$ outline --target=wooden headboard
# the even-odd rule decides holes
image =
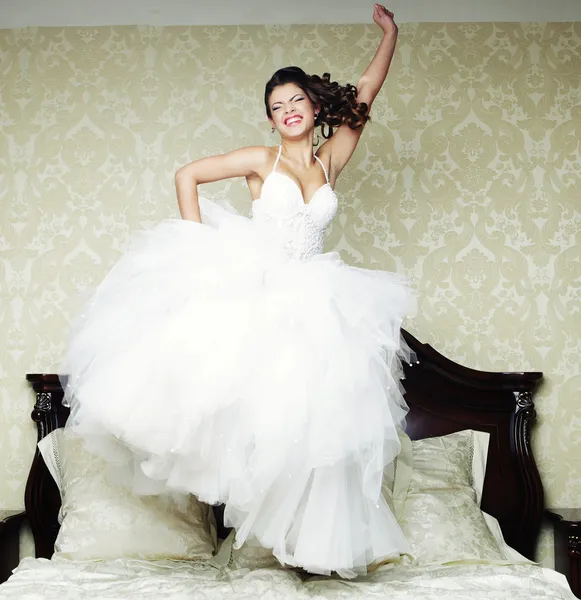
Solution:
[[[507,543],[533,560],[543,512],[543,489],[531,449],[530,428],[535,419],[533,392],[542,378],[540,372],[492,373],[469,369],[451,361],[426,344],[421,343],[405,330],[403,335],[416,356],[415,363],[404,365],[406,400],[410,408],[406,430],[412,440],[448,434],[466,429],[482,430],[491,434],[482,502],[482,509],[498,519]],[[25,506],[36,546],[36,556],[50,558],[59,526],[57,518],[61,497],[37,449],[32,465],[25,490]],[[27,378],[36,393],[36,402],[31,416],[37,425],[39,440],[52,431],[65,425],[69,410],[61,405],[63,393],[58,376],[54,374],[28,374]]]

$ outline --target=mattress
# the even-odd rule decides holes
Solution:
[[[511,565],[471,564],[440,565],[427,567],[407,566],[386,566],[360,579],[349,581],[334,578],[314,577],[304,578],[297,572],[280,568],[251,570],[222,568],[206,563],[191,563],[172,561],[147,561],[123,559],[108,561],[71,561],[63,559],[50,560],[25,558],[8,581],[0,586],[0,600],[132,599],[147,600],[171,599],[220,600],[312,600],[337,599],[377,600],[384,597],[393,600],[433,600],[529,600],[533,598],[575,600],[564,577],[554,571],[531,564]]]

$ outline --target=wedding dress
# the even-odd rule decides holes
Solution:
[[[414,312],[415,299],[403,278],[393,273],[347,266],[336,252],[323,253],[324,233],[337,211],[337,197],[327,180],[307,203],[294,179],[276,170],[281,152],[247,218],[201,197],[202,224],[173,218],[135,236],[133,244],[99,286],[76,325],[62,370],[66,375],[65,403],[72,408],[67,426],[86,438],[88,447],[115,462],[131,466],[125,480],[139,493],[188,492],[209,503],[225,503],[225,522],[235,527],[238,547],[250,536],[272,550],[281,563],[324,574],[336,571],[347,577],[365,571],[368,564],[408,551],[407,543],[381,492],[383,468],[399,453],[397,427],[402,425],[407,410],[400,385],[401,363],[406,351],[399,331],[403,319]]]

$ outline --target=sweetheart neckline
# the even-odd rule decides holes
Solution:
[[[319,187],[314,193],[308,202],[306,202],[302,191],[300,187],[296,181],[289,176],[284,173],[277,171],[271,171],[265,179],[263,183],[263,188],[268,178],[272,175],[278,175],[283,177],[291,182],[295,186],[298,191],[302,201],[303,206],[306,207],[310,206],[317,195],[322,189],[328,186],[334,193],[334,191],[329,182],[326,182]],[[253,203],[260,201],[262,198],[262,188],[261,190],[261,194]]]

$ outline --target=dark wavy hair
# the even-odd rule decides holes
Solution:
[[[315,121],[315,127],[320,126],[322,135],[326,140],[333,136],[334,128],[346,123],[352,129],[362,128],[369,119],[367,103],[357,103],[357,88],[350,84],[342,85],[330,80],[330,74],[325,72],[322,76],[306,74],[301,68],[294,66],[289,66],[276,71],[266,85],[264,97],[266,112],[269,118],[273,118],[269,103],[271,94],[276,87],[290,83],[294,83],[303,90],[314,105],[319,105],[320,109]]]

